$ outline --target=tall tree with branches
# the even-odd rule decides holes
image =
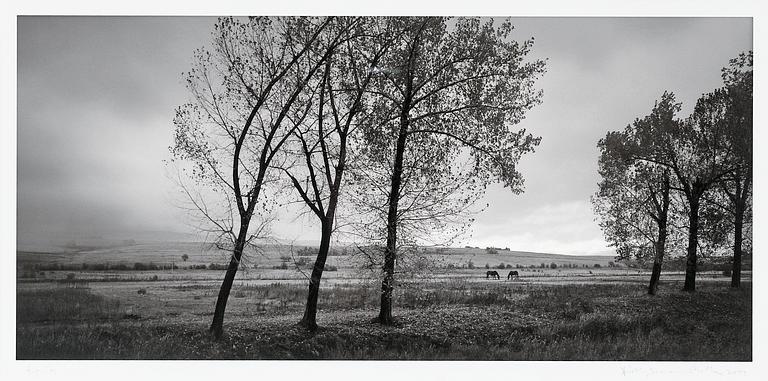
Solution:
[[[631,153],[631,160],[658,166],[666,169],[676,178],[671,189],[679,192],[684,196],[688,218],[688,239],[686,259],[685,291],[695,291],[695,281],[697,264],[700,228],[700,208],[704,195],[723,180],[735,167],[728,162],[728,155],[721,141],[726,129],[721,117],[724,112],[722,90],[703,95],[698,101],[691,116],[683,120],[676,118],[676,113],[680,111],[682,105],[676,101],[673,93],[665,92],[654,108],[652,125],[658,126],[637,134],[638,146],[647,148],[636,150]],[[653,144],[654,141],[663,141],[665,144]]]
[[[392,324],[392,295],[397,248],[401,196],[404,183],[404,166],[410,146],[418,143],[421,136],[430,136],[424,140],[435,153],[460,146],[472,167],[468,174],[482,185],[498,180],[515,193],[522,192],[523,177],[516,167],[521,155],[532,151],[541,139],[511,127],[523,120],[524,113],[540,102],[541,93],[534,89],[534,80],[544,72],[544,61],[523,62],[533,43],[532,39],[519,43],[511,39],[512,25],[508,20],[496,26],[493,21],[476,18],[447,19],[434,17],[400,18],[392,20],[404,31],[377,70],[381,73],[369,91],[378,97],[374,109],[380,117],[367,129],[368,139],[391,164],[388,174],[385,240],[379,323]]]
[[[188,192],[198,210],[219,233],[218,240],[225,243],[232,253],[218,296],[210,331],[217,338],[223,334],[223,319],[228,297],[245,249],[255,238],[251,222],[256,213],[267,206],[264,194],[265,187],[276,179],[270,170],[275,161],[283,160],[282,148],[297,127],[288,123],[288,117],[296,104],[311,96],[310,81],[325,63],[338,40],[323,44],[319,38],[333,18],[252,17],[245,20],[230,18],[220,18],[214,27],[212,48],[195,51],[193,69],[185,75],[187,87],[192,95],[192,101],[177,108],[175,120],[175,144],[171,149],[175,160],[190,162],[192,169],[188,174],[199,186],[208,187],[217,195],[224,197],[227,207],[224,216],[215,215],[202,200],[191,197],[197,193]]]
[[[317,329],[316,316],[320,282],[328,256],[348,158],[351,138],[365,114],[366,92],[376,73],[375,69],[393,41],[392,34],[388,32],[388,24],[379,18],[337,18],[325,33],[332,34],[345,33],[344,43],[338,45],[326,61],[324,68],[317,78],[319,88],[310,104],[303,110],[299,110],[291,120],[297,127],[293,132],[292,149],[298,162],[290,162],[280,168],[288,178],[303,202],[319,220],[321,231],[320,245],[311,274],[305,311],[299,324],[312,331]]]
[[[752,152],[753,122],[752,116],[753,104],[753,54],[751,50],[729,61],[729,66],[722,69],[722,75],[726,100],[724,119],[726,130],[724,137],[726,147],[734,169],[732,173],[724,178],[719,187],[727,197],[730,207],[726,208],[732,218],[733,224],[733,256],[731,288],[739,288],[741,283],[741,275],[744,234],[744,225],[751,223],[750,213],[753,166]]]
[[[634,152],[654,149],[653,145],[669,145],[669,135],[663,130],[672,126],[657,122],[666,120],[658,117],[657,113],[665,111],[657,105],[651,115],[637,120],[621,132],[610,132],[597,144],[600,150],[599,167],[598,171],[601,176],[598,192],[592,197],[593,208],[600,219],[600,225],[608,242],[617,249],[619,259],[641,259],[652,258],[653,262],[652,272],[647,294],[656,295],[667,244],[671,186],[669,169],[655,164],[634,160]],[[639,139],[643,134],[657,139]]]

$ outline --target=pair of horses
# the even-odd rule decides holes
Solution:
[[[491,278],[500,279],[500,276],[498,272],[494,270],[491,270],[486,272],[486,279]],[[512,279],[518,279],[519,275],[518,271],[514,270],[513,270],[511,271],[510,271],[507,277],[507,280]]]

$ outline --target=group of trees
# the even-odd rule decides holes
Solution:
[[[443,231],[458,231],[470,221],[466,213],[491,182],[499,182],[516,194],[522,191],[523,177],[515,168],[522,155],[533,151],[541,139],[514,127],[541,98],[533,83],[544,71],[543,60],[526,61],[534,39],[518,42],[510,38],[512,24],[477,18],[400,17],[253,17],[219,19],[214,28],[212,46],[195,52],[192,70],[184,75],[192,100],[178,108],[175,120],[174,161],[184,165],[180,183],[189,202],[218,246],[232,252],[216,305],[210,332],[221,337],[225,307],[233,281],[247,250],[269,234],[270,213],[274,206],[297,201],[320,224],[319,246],[309,280],[306,308],[300,325],[315,330],[319,287],[332,240],[341,225],[366,243],[359,248],[375,248],[368,253],[379,262],[381,281],[381,305],[378,321],[391,325],[396,263],[407,246]]]
[[[752,75],[753,55],[751,51],[735,58],[722,70],[723,86],[699,98],[690,116],[682,119],[677,117],[682,107],[671,92],[665,92],[647,116],[636,120],[622,131],[612,131],[599,141],[599,172],[602,177],[598,190],[592,200],[606,238],[617,249],[618,258],[652,260],[653,268],[648,293],[655,294],[665,254],[685,246],[686,267],[684,291],[694,291],[698,257],[703,253],[710,255],[725,254],[730,241],[732,260],[732,288],[740,287],[742,254],[745,246],[751,243],[752,163]]]

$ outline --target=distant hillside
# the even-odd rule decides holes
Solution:
[[[226,263],[229,254],[225,251],[212,249],[210,245],[202,243],[203,238],[191,234],[168,232],[135,232],[117,234],[70,237],[60,237],[46,241],[37,242],[20,239],[17,245],[17,261],[24,262],[98,263],[105,262],[113,263],[154,262],[176,262],[181,260],[182,255],[188,255],[188,264]],[[599,255],[583,256],[508,250],[498,249],[494,252],[485,249],[468,247],[462,248],[442,248],[428,247],[421,250],[441,265],[452,265],[458,267],[468,267],[470,262],[476,267],[507,265],[528,267],[555,264],[559,267],[567,266],[592,267],[597,264],[601,266],[608,266],[610,262],[616,262],[614,257],[609,255]],[[317,248],[317,242],[310,240],[271,240],[259,246],[261,254],[252,253],[249,257],[255,263],[267,266],[278,264],[282,261],[281,257],[292,257],[303,247]],[[340,242],[333,245],[337,249],[348,247],[343,251],[351,253],[355,251],[352,243]],[[344,256],[333,256],[333,263],[343,264],[346,260]]]
[[[576,265],[580,267],[586,265],[591,267],[597,264],[602,266],[606,266],[611,262],[616,262],[615,257],[608,255],[591,255],[587,256],[544,253],[508,250],[497,250],[494,254],[485,249],[475,248],[442,248],[440,249],[427,249],[427,253],[442,256],[445,261],[457,265],[466,265],[470,259],[475,267],[481,267],[487,264],[490,266],[498,266],[500,263],[530,267],[531,265],[540,266],[542,263],[549,266],[552,262],[559,266],[570,264]]]

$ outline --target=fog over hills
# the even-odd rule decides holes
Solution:
[[[160,260],[172,260],[185,252],[203,256],[200,261],[220,260],[228,255],[223,250],[211,250],[210,240],[203,235],[170,231],[148,231],[110,231],[88,234],[49,234],[45,235],[21,234],[17,237],[17,253],[22,253],[25,260],[30,260],[38,254],[62,254],[69,260],[74,259],[73,255],[88,262],[99,261],[117,262],[124,261],[131,262],[139,257]],[[496,267],[500,262],[525,266],[555,263],[560,264],[571,263],[580,265],[585,264],[591,265],[597,263],[604,265],[615,260],[613,255],[583,255],[519,251],[510,248],[491,250],[484,248],[467,246],[463,247],[438,247],[431,246],[423,248],[428,255],[438,256],[449,262],[457,264],[466,264],[469,260],[479,267],[488,264]],[[282,239],[276,238],[262,241],[260,245],[267,248],[265,260],[274,260],[279,256],[291,252],[291,248],[306,247],[318,247],[319,241],[311,239]],[[356,243],[348,242],[334,242],[333,247],[354,247]]]

